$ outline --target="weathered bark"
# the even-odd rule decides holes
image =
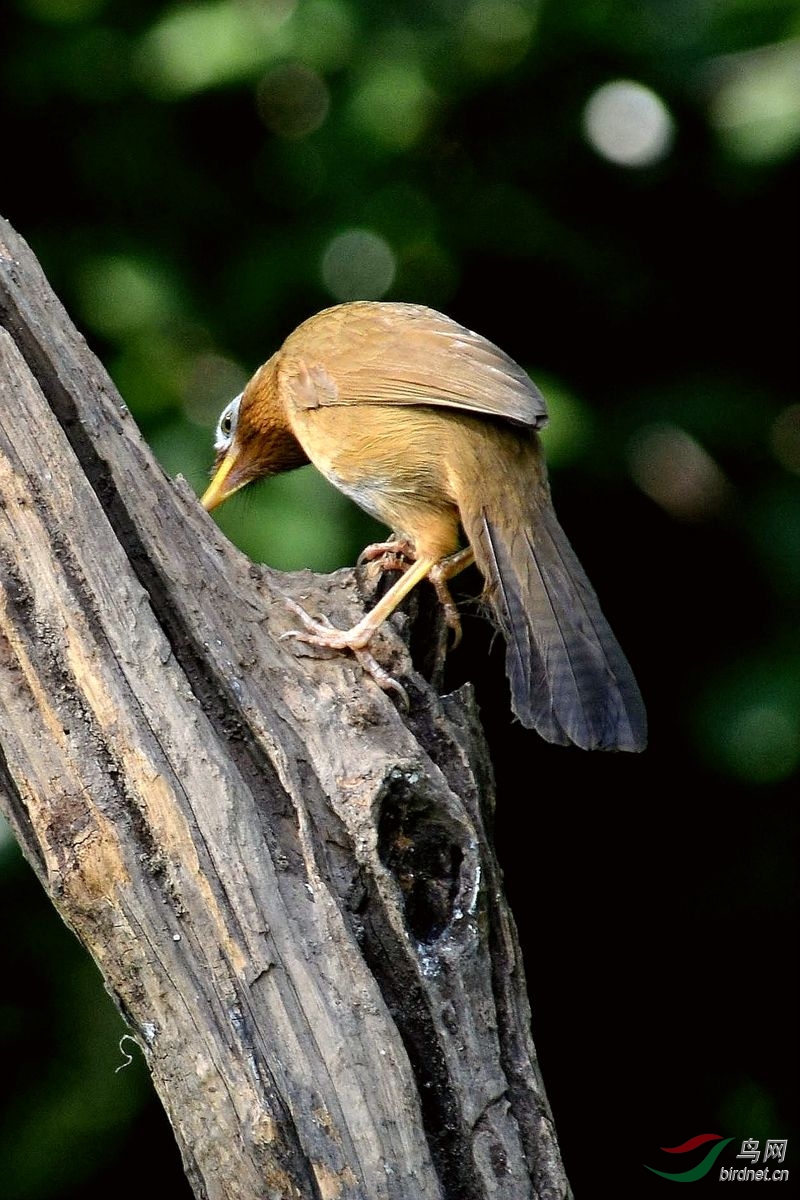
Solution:
[[[143,1049],[198,1198],[340,1200],[512,1200],[569,1195],[531,1038],[520,952],[485,823],[492,810],[492,777],[470,693],[440,699],[413,669],[396,626],[382,636],[379,657],[406,681],[411,701],[407,715],[345,656],[320,657],[278,637],[296,623],[283,600],[287,594],[347,625],[364,609],[354,574],[282,576],[250,563],[224,540],[184,482],[168,480],[154,461],[105,372],[70,323],[22,239],[0,222],[0,794],[19,841],[60,912],[90,951]]]

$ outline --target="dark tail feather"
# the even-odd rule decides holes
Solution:
[[[563,745],[573,743],[585,749],[642,751],[646,743],[646,718],[643,703],[633,673],[601,610],[595,594],[551,507],[546,506],[536,514],[535,527],[510,531],[491,519],[483,509],[480,530],[466,530],[489,586],[490,601],[507,642],[507,667],[514,711],[524,725],[534,728],[545,740]]]

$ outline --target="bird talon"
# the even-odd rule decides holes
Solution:
[[[366,566],[367,571],[377,572],[380,576],[388,572],[395,571],[402,573],[408,570],[409,562],[404,558],[400,556],[393,556],[388,553],[378,560],[368,562]]]
[[[405,712],[410,711],[410,703],[407,691],[386,669],[381,666],[370,652],[364,649],[355,649],[354,653],[357,660],[362,667],[384,692],[395,692]]]
[[[402,569],[415,559],[414,548],[408,540],[400,539],[393,539],[388,541],[369,544],[362,550],[357,560],[357,565],[369,562],[386,559],[399,565],[385,567],[381,561],[382,570],[396,569]]]
[[[329,619],[323,615],[318,618],[313,618],[298,604],[290,598],[286,598],[286,604],[301,620],[308,630],[313,634],[324,638],[331,632],[335,634],[339,632]],[[301,630],[292,630],[280,635],[280,641],[291,636],[310,641]]]
[[[444,605],[444,617],[446,626],[452,633],[452,639],[450,643],[450,649],[455,650],[460,643],[462,638],[462,626],[461,619],[455,604],[451,603]]]
[[[451,649],[455,649],[460,643],[462,636],[462,629],[461,618],[448,586],[448,580],[465,566],[469,564],[472,558],[472,549],[467,547],[467,551],[460,551],[432,569],[429,577],[441,605],[446,626],[453,634]]]
[[[362,668],[378,685],[383,691],[395,693],[406,712],[411,707],[406,689],[394,679],[388,671],[379,664],[372,653],[366,648],[365,633],[357,627],[351,630],[339,630],[324,616],[318,619],[313,618],[298,604],[287,597],[286,604],[304,623],[306,630],[289,630],[280,635],[279,640],[293,638],[304,643],[332,650],[350,650]]]
[[[335,627],[329,624],[325,626],[321,625],[315,630],[310,617],[305,630],[296,629],[287,631],[279,636],[279,640],[284,640],[292,638],[307,644],[327,649],[336,650],[355,649],[342,637],[337,637]],[[338,631],[342,634],[346,631]]]

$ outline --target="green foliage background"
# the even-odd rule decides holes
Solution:
[[[450,683],[475,679],[498,766],[498,846],[525,949],[535,1033],[571,1179],[580,1194],[613,1168],[621,1194],[647,1195],[659,1148],[709,1130],[736,1137],[788,1137],[791,1166],[797,1000],[794,910],[800,718],[800,408],[797,395],[797,150],[800,143],[800,8],[787,0],[402,0],[384,5],[362,0],[14,0],[4,6],[0,58],[3,147],[0,208],[34,247],[58,293],[110,371],[166,470],[204,487],[217,412],[300,319],[339,299],[385,297],[432,304],[492,338],[530,370],[551,403],[547,443],[557,508],[640,678],[652,721],[652,747],[639,759],[586,756],[545,746],[510,723],[499,651],[471,615]],[[122,1026],[91,965],[52,912],[8,839],[0,861],[4,974],[0,990],[0,1195],[9,1200],[138,1195],[149,1184],[185,1196],[179,1161],[139,1057],[120,1073]],[[349,564],[375,528],[308,468],[257,489],[221,510],[219,522],[247,553],[280,568]],[[598,149],[586,127],[599,88],[622,79],[643,84],[665,144],[641,165],[623,165]]]

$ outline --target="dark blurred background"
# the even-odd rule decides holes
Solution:
[[[692,1164],[660,1152],[702,1132],[743,1139],[789,1138],[785,1166],[800,1170],[794,1099],[796,1060],[796,849],[800,736],[800,405],[797,390],[797,152],[800,145],[800,7],[780,0],[408,0],[378,5],[367,0],[9,0],[0,37],[1,210],[30,242],[77,324],[107,366],[167,471],[205,485],[217,412],[299,321],[325,305],[358,296],[430,303],[493,339],[530,371],[550,401],[547,447],[557,509],[640,680],[651,718],[651,746],[642,757],[591,755],[550,747],[511,723],[500,648],[469,608],[448,685],[475,680],[499,776],[496,841],[526,957],[534,1032],[568,1170],[578,1194],[659,1195],[671,1185],[641,1164],[673,1172]],[[188,1196],[177,1153],[137,1049],[123,1071],[122,1023],[89,960],[55,914],[8,837],[0,855],[0,1049],[0,1195],[6,1200],[134,1197],[153,1184],[175,1197]],[[230,502],[218,520],[249,555],[281,568],[350,565],[375,528],[308,468]]]

